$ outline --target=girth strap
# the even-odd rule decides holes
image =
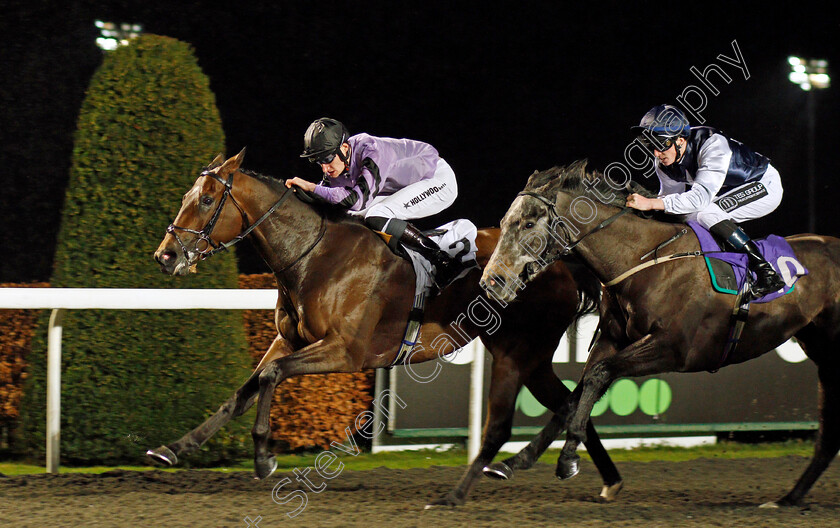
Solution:
[[[745,280],[736,297],[733,310],[730,316],[730,327],[726,343],[725,343],[721,358],[717,367],[709,372],[714,373],[718,371],[726,362],[738,346],[742,332],[748,318],[750,306],[749,283]]]
[[[391,368],[405,361],[413,347],[417,344],[421,327],[423,322],[425,302],[425,293],[421,293],[416,296],[411,310],[403,339],[396,357],[388,367]]]

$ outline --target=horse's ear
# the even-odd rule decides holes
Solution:
[[[539,171],[535,170],[529,177],[526,183],[526,189],[528,189],[536,185],[535,183],[538,178]]]
[[[210,168],[214,168],[219,166],[225,161],[222,153],[219,153],[211,162],[209,165]]]
[[[243,148],[237,155],[229,159],[223,163],[219,172],[224,174],[228,174],[235,171],[239,169],[244,159],[246,148]]]
[[[586,175],[586,167],[588,163],[588,159],[584,158],[584,159],[576,161],[571,164],[569,168],[570,172],[577,173],[582,177]]]

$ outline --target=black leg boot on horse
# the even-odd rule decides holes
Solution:
[[[461,263],[452,258],[433,241],[414,226],[406,221],[397,219],[390,219],[382,217],[368,217],[365,222],[373,229],[392,237],[388,245],[403,244],[409,248],[418,252],[434,266],[435,270],[433,278],[436,289],[440,292],[455,280],[459,273],[464,269]]]
[[[731,220],[723,220],[710,228],[711,233],[727,243],[736,251],[747,254],[749,265],[749,270],[756,274],[756,280],[751,286],[751,291],[753,298],[759,298],[767,294],[777,291],[787,285],[761,254],[757,246],[744,231]]]

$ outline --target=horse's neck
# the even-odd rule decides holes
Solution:
[[[284,193],[293,193],[292,189],[285,190],[277,188],[261,180],[254,178],[251,192],[244,206],[252,224],[256,222],[280,200],[283,199],[283,203],[253,231],[256,247],[261,256],[274,272],[278,273],[295,261],[317,241],[322,225],[322,216],[313,208],[305,204],[293,195]],[[323,219],[326,223],[331,221]]]
[[[639,264],[643,256],[674,235],[676,231],[674,224],[641,218],[631,213],[624,216],[583,241],[577,247],[578,255],[592,268],[602,281],[607,281]],[[619,211],[617,208],[587,225],[600,223]],[[580,236],[585,236],[588,227],[583,225]]]
[[[296,289],[295,284],[302,283],[309,267],[303,261],[322,258],[329,251],[332,261],[340,260],[339,253],[360,247],[365,248],[364,244],[342,244],[341,240],[358,239],[360,232],[369,238],[371,254],[376,247],[385,248],[373,232],[351,220],[335,220],[293,196],[288,196],[275,212],[254,230],[255,244],[260,255],[287,288]],[[282,192],[265,182],[257,180],[248,210],[251,221],[256,221],[282,197]]]

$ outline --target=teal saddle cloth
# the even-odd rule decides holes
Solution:
[[[748,259],[746,255],[741,253],[724,251],[708,230],[691,220],[688,224],[698,237],[702,252],[707,253],[704,257],[710,276],[713,289],[721,293],[732,294],[737,294],[746,279],[746,275],[748,268]],[[798,278],[808,274],[808,270],[798,261],[791,247],[785,239],[776,235],[771,235],[763,239],[756,239],[755,242],[764,257],[780,275],[785,281],[786,287],[751,302],[764,303],[790,293],[793,289]],[[754,279],[754,273],[750,272]]]

